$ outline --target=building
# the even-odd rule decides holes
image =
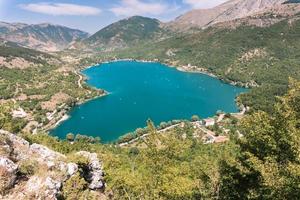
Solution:
[[[16,110],[13,110],[12,113],[12,117],[15,118],[23,118],[27,117],[27,113],[23,110],[25,109],[20,108]]]
[[[215,125],[215,119],[211,118],[207,118],[209,119],[204,119],[203,121],[205,126],[211,126]]]

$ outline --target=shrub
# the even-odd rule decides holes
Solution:
[[[24,160],[20,162],[18,169],[18,171],[21,175],[26,176],[31,176],[35,174],[35,173],[38,169],[38,165],[37,161],[29,160]]]
[[[75,137],[74,134],[70,133],[69,132],[66,136],[66,139],[70,142],[74,141]]]
[[[73,176],[64,183],[62,190],[62,192],[64,199],[69,200],[74,200],[81,199],[83,195],[83,194],[87,188],[88,185],[86,181],[81,177],[79,173],[77,173],[77,174]]]
[[[199,121],[200,119],[201,118],[197,115],[193,115],[191,118],[191,121],[196,122],[194,121]]]

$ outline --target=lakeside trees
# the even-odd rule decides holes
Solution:
[[[288,93],[279,99],[274,109],[274,114],[270,114],[260,111],[247,116],[237,124],[237,129],[245,136],[240,139],[236,138],[226,143],[205,145],[191,137],[182,138],[182,134],[190,134],[190,127],[186,126],[179,131],[175,130],[167,135],[158,134],[152,122],[148,121],[147,131],[151,136],[144,138],[144,145],[140,147],[121,148],[116,146],[93,143],[87,140],[75,140],[72,144],[67,141],[61,141],[47,135],[28,135],[29,141],[41,143],[63,153],[70,153],[80,150],[95,151],[104,162],[104,168],[106,172],[107,190],[116,199],[166,199],[171,200],[186,199],[297,199],[300,195],[300,144],[299,140],[300,134],[300,82],[291,79]],[[79,188],[73,188],[76,194],[81,195],[83,191]]]
[[[298,199],[300,196],[300,114],[300,82],[291,79],[288,93],[283,97],[280,98],[274,109],[274,114],[271,115],[261,111],[246,117],[241,123],[241,130],[245,136],[239,142],[241,153],[237,160],[222,161],[220,166],[221,172],[220,199]]]

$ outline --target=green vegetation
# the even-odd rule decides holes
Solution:
[[[0,129],[2,129],[16,133],[17,133],[25,127],[26,123],[27,122],[23,119],[17,118],[13,118],[11,115],[11,109],[17,107],[12,103],[14,102],[7,102],[9,103],[4,103],[0,104]]]
[[[297,199],[300,195],[300,178],[299,180],[300,161],[299,157],[300,153],[300,145],[299,141],[300,131],[300,83],[295,81],[291,81],[289,91],[284,97],[280,98],[274,109],[274,114],[270,115],[261,111],[246,117],[241,124],[241,130],[245,136],[238,142],[242,153],[237,160],[224,161],[221,165],[221,173],[220,196],[224,199]]]
[[[139,16],[134,16],[127,19],[122,20],[112,24],[102,29],[87,39],[82,42],[89,45],[99,51],[109,49],[123,48],[129,46],[139,43],[143,43],[152,39],[158,38],[163,36],[167,31],[160,27],[160,23],[158,20]]]
[[[17,46],[12,44],[13,45],[6,46],[8,45],[2,46],[0,46],[0,55],[1,57],[10,58],[18,57],[23,58],[28,61],[31,62],[41,64],[46,64],[45,58],[46,59],[54,58],[55,57],[51,56],[48,54],[40,52],[30,49]],[[10,42],[9,44],[11,44]]]
[[[260,87],[252,89],[249,93],[240,96],[240,101],[254,110],[264,110],[272,112],[272,106],[275,101],[275,96],[283,95],[286,92],[288,83],[288,77],[300,79],[300,63],[299,59],[300,45],[300,20],[295,19],[292,23],[285,21],[280,22],[269,27],[240,26],[234,29],[216,28],[210,28],[189,34],[177,34],[177,35],[158,42],[153,42],[136,46],[128,49],[110,52],[95,56],[95,60],[105,60],[113,58],[128,58],[152,60],[157,59],[161,62],[177,65],[178,66],[191,64],[193,66],[201,67],[216,75],[225,81],[232,82],[237,82],[241,85],[248,83],[248,85],[258,84]]]
[[[34,65],[25,69],[11,68],[0,66],[0,126],[4,129],[16,133],[20,132],[24,128],[28,121],[35,121],[39,124],[47,125],[50,122],[46,115],[49,112],[53,112],[56,110],[58,113],[63,112],[76,103],[87,100],[100,95],[105,91],[93,89],[83,83],[82,87],[78,83],[79,76],[74,72],[75,70],[50,55],[21,47],[9,45],[6,42],[5,45],[0,46],[0,56],[6,57],[8,59],[19,57],[34,63]],[[18,109],[20,106],[28,115],[28,117],[22,118],[13,118],[11,114],[13,110]],[[53,63],[49,61],[49,59],[57,61]]]
[[[20,162],[18,166],[18,171],[19,175],[24,176],[30,176],[34,175],[34,174],[38,169],[38,163],[35,161],[28,160],[24,160]]]
[[[200,141],[192,137],[183,138],[182,134],[192,135],[189,125],[182,129],[175,129],[166,135],[158,134],[152,122],[148,121],[147,131],[151,134],[143,139],[143,147],[134,147],[124,148],[108,145],[90,143],[86,140],[76,141],[72,144],[67,141],[61,141],[50,136],[41,134],[35,135],[30,135],[26,137],[29,141],[44,144],[57,151],[70,154],[79,150],[85,150],[97,153],[99,158],[104,161],[104,170],[106,174],[107,190],[112,192],[114,199],[212,199],[296,199],[300,194],[299,172],[300,166],[299,154],[300,118],[300,83],[291,79],[288,93],[279,99],[275,106],[273,115],[262,111],[253,113],[238,123],[236,128],[245,136],[239,139],[231,136],[231,141],[226,143],[205,145]],[[63,185],[64,197],[71,199],[76,195],[80,196],[87,193],[86,188],[86,182],[77,175]],[[70,156],[69,160],[83,166],[86,161],[81,158]],[[230,121],[232,116],[227,116]]]
[[[221,126],[229,129],[230,141],[222,144],[205,144],[199,139],[193,137],[193,128],[186,121],[184,127],[171,130],[166,134],[159,134],[158,130],[183,121],[178,120],[163,122],[156,128],[150,120],[145,128],[139,128],[133,133],[123,136],[118,142],[127,142],[146,133],[150,135],[139,140],[140,145],[121,148],[111,144],[100,144],[100,139],[81,135],[68,134],[65,140],[60,140],[45,133],[33,134],[23,133],[22,136],[31,143],[39,143],[66,155],[68,160],[79,165],[79,172],[63,184],[62,199],[98,199],[89,189],[86,180],[79,175],[84,172],[87,163],[86,159],[74,155],[75,152],[84,151],[96,152],[99,158],[103,161],[106,174],[107,191],[111,191],[115,199],[166,199],[170,200],[193,199],[297,199],[300,195],[300,138],[300,82],[293,79],[288,80],[289,77],[300,79],[300,36],[300,20],[296,20],[291,23],[284,21],[265,28],[242,26],[233,29],[211,28],[191,33],[180,34],[157,42],[137,45],[133,48],[106,53],[81,61],[84,63],[113,58],[159,59],[159,61],[179,65],[189,64],[204,68],[226,81],[233,82],[257,84],[261,87],[254,88],[247,94],[240,95],[239,100],[253,111],[241,121],[227,113],[223,124],[210,127],[222,135]],[[53,103],[53,96],[63,93],[69,97],[58,102],[54,107],[59,112],[63,104],[70,106],[77,102],[97,96],[102,92],[88,88],[85,84],[82,89],[77,82],[79,77],[71,70],[63,70],[58,66],[50,64],[45,60],[40,60],[40,53],[17,47],[2,46],[0,50],[0,55],[7,58],[20,57],[41,65],[22,70],[0,67],[0,128],[16,133],[21,132],[29,119],[12,118],[11,111],[21,106],[33,118],[39,123],[48,124],[46,113],[53,111],[43,107],[44,103]],[[123,39],[134,41],[153,37],[143,33],[148,33],[151,28],[156,33],[158,25],[154,21],[147,25],[140,35],[122,35]],[[36,171],[35,163],[25,161],[19,165],[19,173],[26,176],[32,176]],[[0,193],[7,192],[7,172],[0,168]],[[100,42],[123,30],[107,30],[100,36]],[[137,29],[143,21],[127,26],[131,29]],[[192,116],[191,121],[199,121],[199,116]],[[8,138],[1,138],[0,143],[6,140]],[[26,99],[18,98],[26,95]]]

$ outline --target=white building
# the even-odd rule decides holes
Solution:
[[[215,125],[215,119],[211,118],[206,119],[202,120],[204,121],[204,125],[207,126],[211,126]]]
[[[25,109],[19,108],[17,110],[13,110],[12,113],[12,117],[15,118],[24,118],[28,115],[27,114],[24,110]]]

